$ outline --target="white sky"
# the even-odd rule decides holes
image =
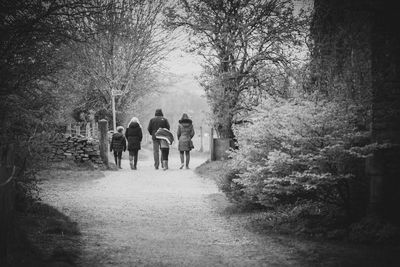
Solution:
[[[195,56],[188,53],[184,52],[182,48],[177,49],[177,50],[172,52],[165,61],[164,64],[167,69],[167,71],[176,74],[191,74],[196,75],[200,74],[200,73],[202,69],[200,65],[200,61],[198,57]]]
[[[183,31],[179,31],[174,33],[174,39],[171,43],[171,47],[172,46],[176,47],[176,49],[170,53],[166,59],[162,64],[167,68],[166,71],[179,75],[182,74],[187,74],[196,75],[200,74],[202,69],[200,63],[200,57],[190,53],[185,52],[185,49],[189,44],[187,33]]]

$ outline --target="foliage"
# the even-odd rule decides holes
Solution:
[[[309,83],[308,90],[312,91],[317,90],[321,93],[330,98],[337,98],[352,99],[359,102],[362,101],[366,103],[371,100],[372,95],[371,62],[371,47],[370,40],[371,24],[370,19],[372,10],[362,1],[354,1],[344,2],[340,0],[319,0],[314,2],[314,10],[311,23],[310,34],[312,41],[310,44],[311,58]]]
[[[131,0],[127,1],[110,0],[103,12],[95,15],[89,26],[95,31],[90,37],[90,41],[83,43],[74,43],[67,51],[74,56],[69,68],[71,72],[75,73],[73,84],[74,88],[81,88],[80,100],[77,104],[78,109],[99,111],[103,109],[111,111],[111,90],[122,90],[122,95],[116,97],[116,110],[123,114],[132,102],[136,101],[142,96],[149,93],[157,87],[157,73],[156,68],[159,63],[169,51],[168,44],[171,36],[161,30],[161,14],[166,2],[160,0],[144,1]]]
[[[188,30],[191,34],[192,50],[203,56],[206,62],[202,84],[211,103],[213,112],[218,120],[214,121],[218,134],[223,137],[233,137],[231,126],[236,114],[245,111],[252,107],[253,101],[259,99],[261,92],[265,90],[266,76],[260,75],[261,70],[265,70],[265,65],[269,64],[273,67],[282,70],[291,62],[296,60],[294,56],[299,50],[307,21],[301,15],[295,14],[293,5],[291,1],[258,0],[244,1],[240,0],[234,1],[189,1],[183,0],[178,2],[177,7],[169,9],[169,25],[173,27],[181,27]]]
[[[16,168],[16,208],[24,209],[37,198],[37,189],[34,173],[43,161],[48,142],[48,136],[57,126],[57,110],[60,106],[60,96],[67,95],[59,83],[59,76],[65,68],[68,61],[68,55],[64,53],[63,48],[74,42],[84,42],[92,32],[87,23],[95,13],[101,12],[103,7],[95,5],[94,1],[72,0],[61,0],[53,1],[35,0],[23,1],[5,0],[0,3],[1,12],[0,19],[0,146],[14,145],[15,158],[13,164]]]
[[[368,144],[368,132],[360,130],[356,127],[358,119],[357,114],[360,107],[347,103],[339,103],[301,99],[295,100],[267,99],[254,115],[252,122],[243,127],[239,127],[235,129],[238,140],[239,149],[232,152],[232,167],[237,169],[238,173],[232,181],[239,190],[238,194],[244,196],[246,201],[253,201],[268,206],[275,206],[279,204],[293,204],[300,200],[306,200],[335,205],[342,208],[348,209],[350,204],[350,184],[358,178],[357,167],[362,163],[362,159],[377,146]]]
[[[99,10],[94,8],[91,4],[80,0],[66,1],[62,0],[49,2],[36,0],[38,1],[2,1],[1,5],[0,28],[0,51],[0,93],[1,135],[16,136],[29,132],[32,124],[33,129],[53,113],[57,105],[54,76],[59,71],[64,67],[65,57],[59,50],[62,44],[66,44],[75,41],[83,41],[85,36],[90,32],[86,26],[82,14],[82,10],[87,10],[87,17]]]
[[[349,237],[351,241],[362,243],[376,243],[380,244],[387,243],[398,244],[400,239],[400,228],[397,226],[377,218],[371,217],[366,217],[360,221],[355,223],[350,226],[350,230]]]

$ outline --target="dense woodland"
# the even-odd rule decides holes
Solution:
[[[64,127],[66,121],[88,120],[111,119],[111,89],[123,90],[124,97],[117,98],[118,124],[125,124],[134,111],[146,105],[167,83],[160,71],[160,63],[173,48],[169,43],[176,33],[183,30],[190,36],[188,50],[204,58],[204,71],[198,80],[205,92],[210,108],[208,123],[215,128],[220,137],[235,139],[236,147],[230,151],[230,169],[220,186],[230,199],[238,203],[259,205],[267,209],[288,211],[293,217],[306,215],[337,219],[343,227],[362,228],[366,218],[375,218],[371,239],[391,235],[381,231],[386,225],[399,225],[399,188],[400,96],[399,91],[400,39],[395,27],[399,20],[391,1],[331,0],[300,1],[280,0],[188,1],[184,0],[172,2],[157,0],[138,1],[98,0],[17,1],[5,0],[1,2],[0,22],[0,141],[3,148],[12,143],[16,150],[18,201],[30,198],[35,169],[41,166],[41,156],[51,133]],[[153,116],[143,111],[143,119]]]

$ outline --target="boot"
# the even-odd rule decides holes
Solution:
[[[134,170],[134,165],[132,160],[130,160],[130,166],[131,170]]]
[[[121,164],[121,159],[118,159],[118,168],[121,169],[122,169]]]
[[[168,162],[169,161],[165,160],[163,162],[163,170],[167,170],[168,168]]]

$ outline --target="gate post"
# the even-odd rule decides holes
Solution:
[[[211,127],[210,132],[210,144],[209,142],[210,148],[210,161],[215,161],[215,157],[214,142],[214,129],[215,128]]]
[[[103,119],[98,122],[99,131],[99,143],[100,155],[102,160],[104,164],[108,167],[108,121],[104,119]]]

